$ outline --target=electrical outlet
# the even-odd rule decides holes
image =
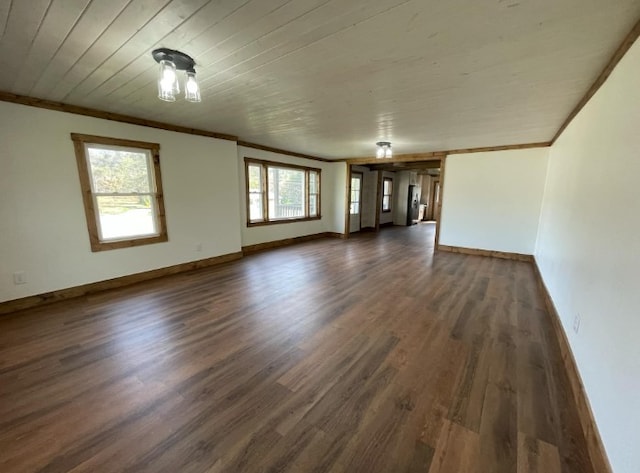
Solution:
[[[580,314],[578,313],[576,313],[573,323],[573,329],[576,334],[578,334],[580,326]]]
[[[27,282],[26,273],[23,271],[13,272],[13,280],[15,285],[19,285],[28,283]]]

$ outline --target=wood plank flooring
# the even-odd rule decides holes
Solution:
[[[239,261],[0,317],[0,472],[352,472],[499,473],[593,473],[558,351],[530,263],[448,253],[433,254],[433,226],[385,229],[379,234],[361,234],[349,240],[321,240],[249,256]]]

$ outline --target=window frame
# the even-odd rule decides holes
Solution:
[[[389,177],[383,177],[382,186],[382,193],[381,208],[382,213],[388,213],[392,211],[392,206],[393,184],[393,178]],[[390,182],[391,191],[389,194],[385,194],[385,182]],[[388,209],[384,209],[384,201],[387,196],[389,197],[389,205]]]
[[[318,168],[280,162],[258,159],[249,157],[245,157],[245,190],[246,212],[246,221],[247,227],[270,225],[296,222],[300,222],[318,220],[322,219],[321,208],[321,192],[322,170]],[[289,169],[299,171],[304,171],[305,217],[280,218],[270,219],[269,214],[268,191],[268,171],[269,167],[281,169]],[[262,203],[262,220],[250,220],[250,200],[249,165],[260,166]],[[317,196],[316,208],[316,216],[310,216],[310,173],[316,173],[318,177],[317,186],[317,192],[312,194]]]
[[[96,252],[153,244],[168,241],[168,237],[160,165],[160,147],[159,143],[154,143],[75,133],[70,133],[74,146],[90,244],[92,252]],[[153,176],[155,192],[150,192],[155,201],[156,220],[158,227],[158,234],[153,235],[131,236],[115,239],[101,240],[98,225],[98,210],[95,204],[95,195],[91,185],[92,179],[87,161],[86,146],[91,144],[107,147],[111,146],[115,147],[140,149],[150,153],[153,169],[148,169],[149,174]]]
[[[351,174],[351,180],[349,189],[350,193],[349,200],[349,212],[350,216],[357,215],[362,215],[362,205],[363,191],[364,177],[364,173],[360,172],[353,171]],[[359,176],[359,181],[360,187],[357,191],[358,200],[356,201],[358,208],[358,213],[351,213],[351,207],[354,203],[353,198],[353,184],[354,176]]]

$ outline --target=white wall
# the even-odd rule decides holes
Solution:
[[[543,277],[558,310],[578,365],[594,414],[614,471],[618,473],[636,473],[640,471],[640,356],[640,89],[640,43],[636,42],[602,87],[572,122],[551,149],[548,174],[536,251],[536,255]],[[581,319],[578,334],[573,331],[573,320],[578,313]]]
[[[534,252],[548,159],[548,148],[528,149],[454,155],[447,156],[443,193],[440,244],[444,245],[527,254]]]
[[[407,210],[408,190],[411,180],[411,173],[407,171],[395,172],[393,194],[394,192],[392,208],[393,220],[394,225],[399,225],[403,226],[406,225]]]
[[[363,173],[364,178],[363,187],[362,228],[375,228],[375,217],[377,205],[378,172],[379,171],[367,171]]]
[[[239,177],[238,199],[242,204],[240,208],[240,222],[242,246],[246,246],[273,241],[325,232],[344,233],[344,208],[346,173],[346,163],[329,163],[315,160],[299,158],[277,153],[265,151],[247,147],[237,146],[237,170]],[[281,223],[279,224],[248,227],[246,215],[245,180],[245,157],[304,166],[321,169],[321,219],[302,222]],[[342,207],[342,213],[338,219],[334,214]],[[336,202],[338,196],[340,200]]]
[[[332,196],[333,204],[333,215],[329,214],[327,222],[329,231],[343,234],[345,231],[345,220],[347,208],[346,199],[348,186],[347,177],[348,168],[346,163],[330,163],[331,177],[326,178],[326,192]]]
[[[235,142],[183,134],[8,103],[0,102],[0,291],[0,301],[8,300],[239,251],[240,247],[238,185]],[[70,132],[98,135],[159,143],[169,242],[144,246],[91,253],[73,145]],[[13,285],[12,273],[25,270],[28,284]],[[202,251],[196,251],[196,245],[202,243]]]

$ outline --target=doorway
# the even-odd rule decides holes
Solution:
[[[359,172],[351,172],[350,191],[349,222],[349,232],[352,233],[357,232],[361,230],[362,206],[362,192],[363,174]]]

